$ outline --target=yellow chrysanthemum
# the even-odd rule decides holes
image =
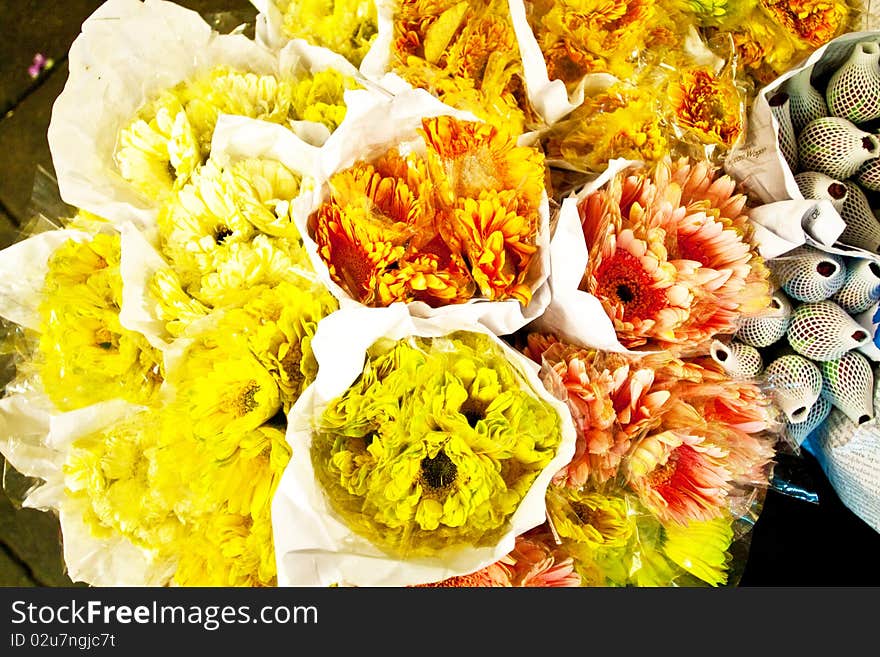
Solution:
[[[123,328],[119,320],[122,298],[122,280],[119,272],[120,254],[120,236],[99,234],[87,242],[69,241],[57,249],[49,259],[43,299],[40,305],[39,370],[46,393],[61,410],[71,410],[107,399],[120,398],[136,403],[144,403],[150,400],[162,381],[162,357],[141,334]]]
[[[203,160],[204,154],[201,149],[199,136],[195,132],[179,99],[171,93],[165,93],[144,108],[133,122],[120,131],[116,153],[116,161],[121,175],[147,197],[160,199],[176,187],[186,182]]]
[[[177,491],[157,485],[156,451],[160,449],[159,433],[155,415],[150,412],[141,412],[106,429],[77,439],[72,445],[64,467],[66,494],[73,499],[84,501],[87,511],[83,519],[97,538],[120,535],[139,546],[159,553],[165,545],[180,540],[185,532],[184,525],[174,511]]]
[[[621,496],[608,496],[601,493],[553,486],[548,491],[547,498],[548,514],[558,535],[563,538],[595,547],[620,547],[628,542],[635,528],[631,518],[626,500]]]
[[[483,190],[515,190],[524,207],[519,208],[520,212],[536,212],[544,190],[544,159],[542,153],[535,148],[519,146],[510,134],[487,123],[458,120],[448,115],[424,120],[420,132],[428,146],[427,159],[429,173],[443,200],[450,206],[455,205],[457,199],[464,197],[478,198]]]
[[[733,146],[744,130],[744,119],[740,94],[731,77],[720,77],[707,67],[684,68],[669,86],[669,100],[677,124],[694,133],[700,144],[713,144],[729,148]]]
[[[561,79],[572,89],[587,73],[608,72],[622,79],[630,76],[635,71],[638,53],[652,41],[650,34],[661,18],[655,0],[639,0],[631,1],[565,0],[558,2],[541,0],[532,3],[529,19],[545,57],[551,79]]]
[[[257,318],[262,323],[250,339],[251,351],[273,377],[278,385],[284,411],[288,410],[306,387],[313,381],[317,373],[317,364],[311,349],[311,342],[320,320],[338,308],[338,302],[322,285],[305,286],[283,282],[275,288],[258,295],[241,310]]]
[[[219,331],[212,335],[205,336],[190,347],[185,356],[186,367],[173,370],[169,379],[176,391],[175,405],[187,420],[194,435],[210,442],[209,448],[218,459],[227,458],[237,447],[239,434],[256,429],[275,415],[282,408],[278,387],[273,377],[254,356],[242,349],[233,350],[220,344],[222,340],[241,341],[237,336],[227,336]]]
[[[224,169],[210,159],[159,213],[159,226],[162,249],[186,284],[211,270],[220,254],[232,244],[250,242],[259,232],[297,240],[299,235],[291,216],[291,203],[299,194],[301,178],[276,161],[248,159]]]
[[[188,322],[211,309],[242,305],[250,298],[255,288],[273,287],[282,281],[296,279],[312,269],[292,217],[292,202],[300,192],[301,178],[277,162],[258,159],[248,159],[224,169],[209,160],[160,212],[159,219],[161,249],[172,265],[172,270],[160,270],[150,282],[151,293],[159,305],[160,315],[173,335],[178,335]]]
[[[311,450],[315,472],[331,503],[354,531],[401,556],[425,556],[449,546],[490,544],[506,530],[507,522],[541,469],[548,464],[560,442],[559,420],[554,410],[532,393],[496,346],[485,335],[461,332],[444,339],[410,339],[397,342],[381,341],[370,349],[363,375],[340,397],[330,404],[319,420]]]
[[[454,213],[454,231],[462,246],[462,251],[471,264],[471,273],[482,294],[489,299],[515,298],[526,306],[531,299],[531,289],[524,283],[532,257],[536,253],[537,215],[521,216],[517,210],[516,191],[510,190],[505,192],[483,191],[477,199],[467,198],[460,202]]]
[[[846,1],[838,0],[761,0],[757,2],[751,2],[719,23],[717,30],[731,33],[743,68],[761,84],[767,84],[818,47],[847,31],[855,14]]]
[[[724,585],[727,581],[730,556],[727,551],[733,539],[733,532],[730,519],[724,517],[706,521],[692,521],[686,526],[671,524],[665,527],[665,541],[663,545],[663,551],[670,560],[699,579],[712,586]]]
[[[332,131],[338,126],[345,114],[343,91],[357,86],[353,79],[329,69],[296,80],[235,70],[221,66],[201,74],[161,93],[141,108],[132,122],[120,130],[116,158],[121,175],[149,198],[161,201],[172,191],[185,185],[197,169],[208,157],[215,124],[220,113],[243,116],[285,125],[294,120],[320,121]]]

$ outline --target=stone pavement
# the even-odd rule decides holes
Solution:
[[[0,250],[17,240],[19,227],[28,222],[35,180],[52,180],[53,170],[46,135],[54,100],[62,90],[67,78],[67,52],[85,19],[102,4],[102,0],[7,0],[3,5],[3,18],[0,24],[0,183]],[[20,508],[20,501],[31,482],[25,480],[0,458],[4,484],[0,489],[0,586],[69,586],[73,583],[64,575],[58,521],[52,514]],[[256,11],[247,0],[178,0],[177,4],[196,10],[220,30],[253,21]],[[33,78],[29,71],[38,52],[52,63]]]

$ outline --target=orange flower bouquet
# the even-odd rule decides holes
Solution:
[[[485,323],[500,334],[513,332],[541,313],[547,302],[549,203],[544,186],[545,167],[540,150],[517,144],[515,137],[500,128],[444,106],[419,89],[382,101],[344,125],[324,149],[324,167],[331,172],[319,186],[315,202],[302,230],[318,271],[326,274],[331,288],[342,304],[354,302],[376,308],[404,302],[419,317],[454,314]]]

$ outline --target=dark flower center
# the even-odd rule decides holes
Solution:
[[[585,525],[595,525],[596,511],[587,505],[579,502],[571,502],[571,507],[578,519]]]
[[[254,396],[259,392],[260,388],[259,384],[255,381],[251,380],[246,385],[242,391],[238,399],[238,416],[242,417],[257,408],[258,403]]]
[[[459,411],[466,419],[468,423],[472,428],[476,427],[477,422],[485,418],[486,410],[486,405],[478,401],[469,398],[461,407]]]
[[[433,490],[442,489],[450,485],[454,482],[457,475],[457,467],[447,455],[441,450],[434,458],[426,457],[421,460],[421,478],[426,487]]]
[[[597,284],[596,295],[601,299],[609,301],[612,305],[621,307],[624,321],[650,318],[667,304],[666,296],[664,290],[653,287],[654,280],[644,269],[638,258],[627,252],[619,250],[613,257],[602,262],[598,268],[595,275]]]
[[[228,227],[224,225],[219,225],[215,230],[214,234],[215,242],[218,244],[223,244],[225,240],[229,237],[233,235],[233,231]]]

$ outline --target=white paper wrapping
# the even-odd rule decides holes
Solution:
[[[43,480],[22,502],[25,507],[57,512],[62,530],[64,562],[71,580],[97,586],[160,586],[168,583],[173,572],[173,564],[158,562],[152,553],[136,546],[123,537],[97,538],[83,520],[86,511],[85,503],[70,496],[67,490],[63,468],[69,458],[71,445],[80,437],[99,430],[142,409],[121,400],[112,400],[67,413],[61,413],[43,396],[33,391],[0,399],[0,451],[12,466],[24,475]]]
[[[218,35],[197,13],[170,2],[158,0],[107,0],[85,22],[69,53],[69,76],[64,89],[54,104],[47,136],[62,198],[68,203],[87,210],[114,222],[128,221],[141,226],[151,225],[155,219],[155,207],[119,175],[113,159],[118,131],[131,120],[140,106],[160,90],[171,87],[201,70],[221,64],[267,73],[276,71],[275,59],[267,50],[241,35]]]
[[[538,366],[495,337],[496,342],[509,356],[510,361],[529,383],[536,394],[555,408],[561,420],[562,440],[556,456],[537,478],[510,520],[510,529],[494,547],[464,548],[437,557],[401,560],[380,551],[367,540],[353,533],[335,516],[316,480],[309,455],[313,422],[330,402],[344,392],[362,371],[367,349],[380,338],[401,339],[408,336],[439,337],[460,329],[491,334],[483,328],[457,322],[447,317],[427,321],[411,317],[401,303],[376,309],[361,307],[338,311],[321,321],[312,344],[319,368],[317,377],[290,411],[287,437],[294,455],[283,475],[273,501],[272,516],[278,571],[278,584],[284,586],[402,586],[433,582],[474,572],[500,559],[514,547],[515,537],[545,521],[544,496],[551,477],[573,457],[576,433],[567,407],[546,390],[538,377]]]
[[[45,277],[48,270],[48,260],[54,251],[69,240],[86,241],[91,237],[83,232],[72,230],[51,230],[33,236],[10,246],[0,252],[0,316],[28,329],[38,330],[40,326],[39,306],[42,301]]]
[[[158,93],[211,68],[222,65],[263,74],[296,76],[303,71],[315,72],[332,66],[349,75],[356,75],[356,70],[338,54],[300,42],[291,43],[275,53],[242,35],[219,35],[197,13],[171,2],[159,0],[108,0],[83,23],[82,31],[69,50],[69,79],[54,105],[47,136],[62,198],[69,204],[88,210],[115,223],[130,222],[141,228],[155,225],[156,204],[142,195],[119,174],[114,157],[118,131],[129,123],[142,105]],[[308,122],[293,122],[291,128],[313,142],[321,143],[329,134],[324,126]]]
[[[318,253],[317,245],[307,229],[309,215],[317,209],[329,193],[328,181],[334,173],[345,169],[362,160],[370,161],[394,146],[418,139],[417,131],[424,118],[448,115],[467,121],[479,120],[471,114],[450,108],[424,90],[411,88],[407,86],[394,96],[386,97],[369,90],[347,92],[346,99],[351,111],[321,150],[321,179],[317,182],[312,211],[297,216],[297,224],[314,267],[320,278],[343,307],[362,305],[332,280],[328,268]],[[533,295],[529,304],[524,307],[516,300],[492,301],[476,298],[464,303],[447,305],[434,308],[423,302],[412,302],[406,305],[414,316],[424,318],[444,317],[452,321],[484,324],[497,335],[506,335],[514,332],[541,315],[550,301],[549,273],[550,269],[550,220],[549,201],[545,192],[539,209],[540,221],[536,242],[538,249],[537,256],[532,260],[527,278]]]
[[[563,200],[550,246],[551,273],[550,278],[551,300],[545,312],[529,325],[530,330],[553,333],[562,339],[586,347],[621,353],[632,353],[619,342],[612,320],[607,315],[598,298],[578,288],[587,266],[589,258],[577,206],[581,200],[607,183],[622,170],[640,163],[622,159],[615,159],[610,162],[607,170],[586,185],[577,193]]]

